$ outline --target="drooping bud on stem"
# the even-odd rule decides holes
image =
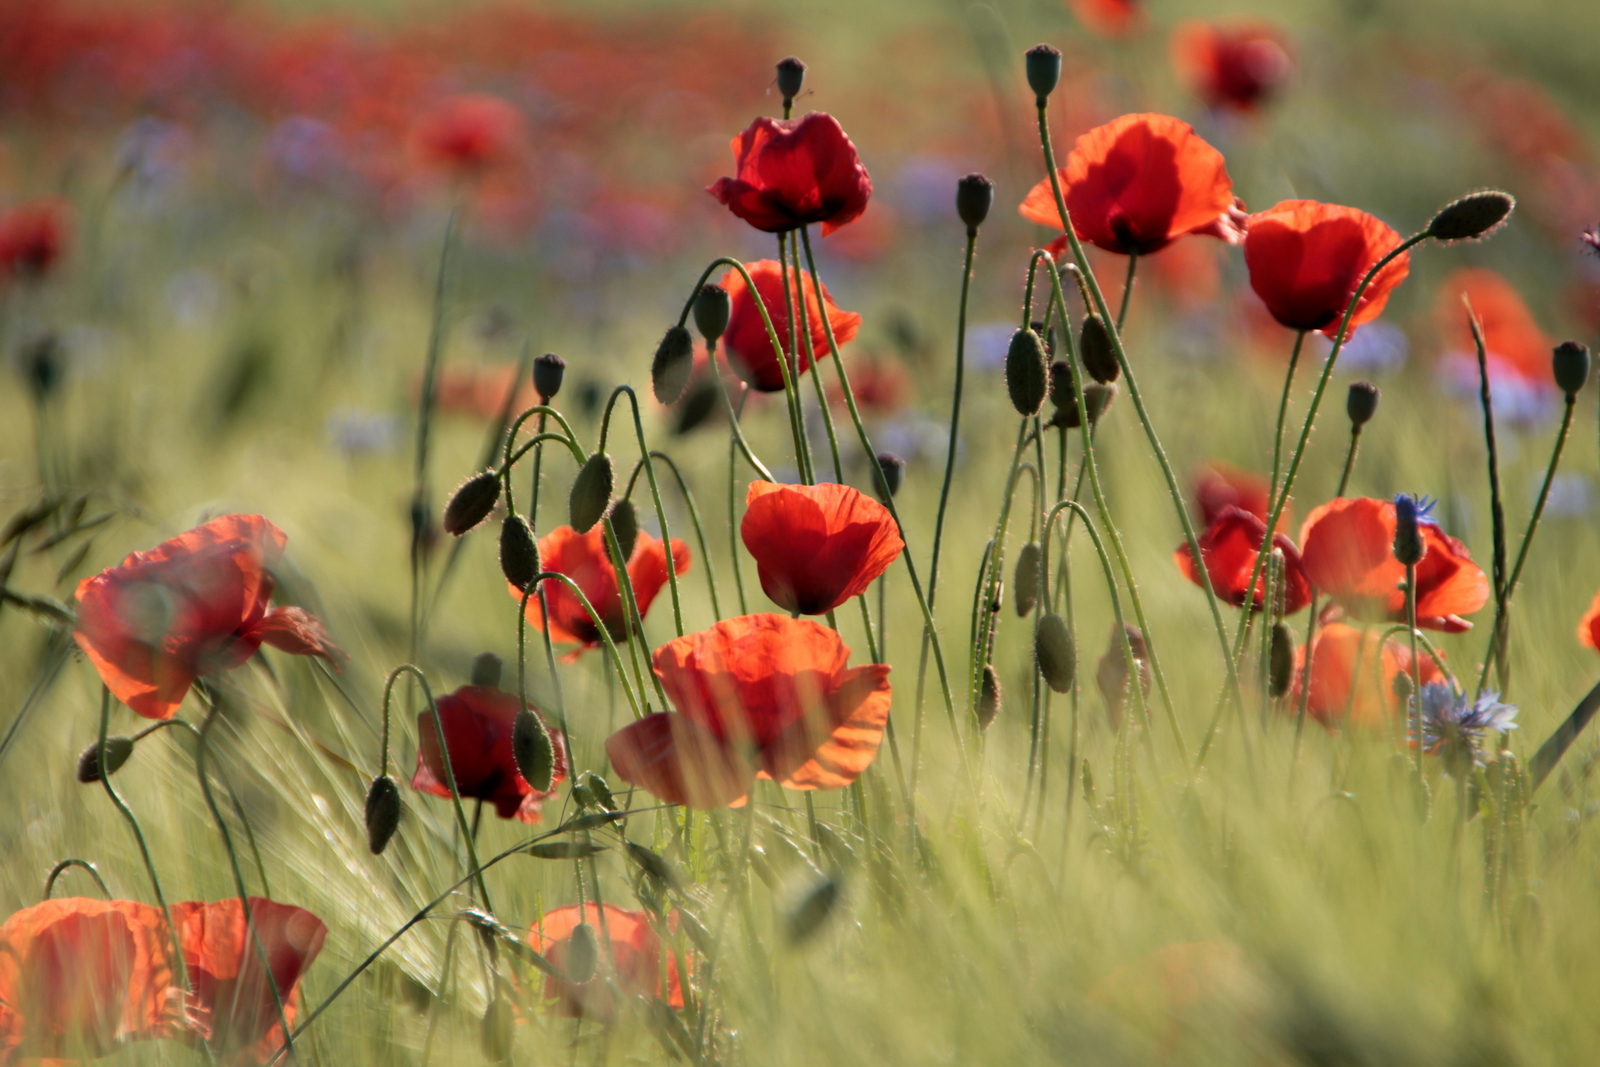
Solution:
[[[1083,321],[1080,334],[1079,355],[1087,372],[1097,383],[1108,384],[1117,380],[1120,370],[1113,348],[1110,333],[1103,319],[1095,314],[1089,314]]]
[[[1035,660],[1042,677],[1053,692],[1065,694],[1071,691],[1076,671],[1076,654],[1075,643],[1064,617],[1052,612],[1041,616],[1035,634]]]
[[[692,309],[696,327],[709,345],[714,344],[726,330],[731,316],[731,298],[726,288],[718,284],[711,283],[703,286],[697,295]]]
[[[578,534],[587,533],[603,516],[609,504],[614,482],[612,459],[606,454],[598,452],[589,457],[576,477],[569,495],[569,523]]]
[[[447,504],[442,522],[445,531],[454,536],[462,536],[486,520],[498,502],[501,491],[501,480],[494,471],[484,471],[467,480],[455,490]]]
[[[470,679],[470,685],[482,688],[499,688],[503,673],[503,659],[493,652],[485,652],[474,658]]]
[[[500,540],[500,562],[503,575],[509,583],[525,593],[541,568],[537,544],[525,519],[519,515],[508,515],[503,519]]]
[[[1429,224],[1428,236],[1441,241],[1460,241],[1486,238],[1510,216],[1516,202],[1510,194],[1497,190],[1484,190],[1469,194],[1450,203],[1437,214]]]
[[[1347,413],[1353,427],[1360,428],[1373,418],[1377,409],[1380,395],[1379,387],[1369,381],[1362,380],[1351,384],[1347,397]]]
[[[578,786],[584,790],[593,806],[606,811],[615,811],[619,809],[607,780],[591,771],[583,773]]]
[[[1013,334],[1006,357],[1005,370],[1008,395],[1016,411],[1025,418],[1038,413],[1048,390],[1048,372],[1041,340],[1032,329],[1019,329]]]
[[[689,382],[694,365],[692,337],[684,326],[674,325],[669,328],[656,349],[651,366],[651,376],[653,392],[657,400],[664,405],[674,404],[681,398]]]
[[[618,543],[620,554],[625,564],[631,558],[639,531],[637,512],[630,499],[619,500],[613,507],[610,516],[611,523]]]
[[[385,774],[373,779],[365,798],[365,824],[370,852],[374,855],[381,854],[396,832],[402,814],[402,802],[398,788],[393,778]]]
[[[992,207],[994,198],[994,183],[980,173],[971,173],[959,179],[957,187],[956,206],[959,217],[966,227],[968,236],[973,237],[986,219]]]
[[[986,664],[983,670],[977,712],[978,726],[980,731],[986,731],[997,717],[1001,706],[1001,688],[997,672],[992,664]]]
[[[895,453],[881,451],[877,456],[878,466],[882,472],[882,480],[877,479],[875,471],[875,491],[880,500],[887,504],[888,500],[896,495],[902,483],[906,464],[905,460]]]
[[[1085,406],[1091,425],[1097,424],[1100,419],[1113,402],[1118,392],[1116,383],[1091,383],[1084,388],[1084,395]]]
[[[1038,597],[1038,586],[1041,578],[1042,554],[1040,543],[1031,541],[1023,545],[1018,554],[1014,575],[1014,606],[1019,617],[1025,617],[1032,612]]]
[[[556,397],[562,386],[567,362],[558,355],[547,353],[536,358],[533,363],[532,375],[536,391],[540,396],[542,403],[547,404]]]
[[[1415,497],[1408,494],[1400,494],[1395,498],[1396,528],[1392,547],[1395,560],[1407,566],[1414,566],[1422,560],[1427,549],[1420,532],[1421,510]]]
[[[106,737],[105,748],[105,767],[101,765],[99,743],[92,744],[80,753],[77,766],[77,781],[86,784],[96,782],[116,772],[132,755],[135,744],[133,738],[123,735],[114,735]]]
[[[796,57],[790,56],[780,61],[776,67],[776,83],[783,100],[784,109],[791,108],[795,97],[801,93],[807,68],[805,64]]]
[[[481,1045],[486,1058],[490,1063],[503,1063],[511,1059],[515,1034],[516,1014],[510,999],[501,992],[490,1001],[481,1023],[480,1035]]]
[[[1077,405],[1077,393],[1076,382],[1071,365],[1067,361],[1057,360],[1051,364],[1049,372],[1049,396],[1054,409],[1050,422],[1051,426],[1073,429],[1080,426],[1080,415]]]
[[[518,713],[513,725],[512,745],[514,759],[523,778],[535,791],[546,792],[551,788],[555,762],[553,740],[541,717],[526,707]]]
[[[1570,400],[1583,389],[1590,375],[1591,363],[1590,351],[1582,343],[1567,340],[1554,349],[1552,360],[1553,375],[1556,382]]]
[[[594,977],[598,960],[598,944],[593,926],[586,921],[577,925],[570,935],[565,958],[567,979],[573,983],[582,984],[589,981]]]
[[[1274,699],[1283,697],[1288,690],[1294,673],[1294,640],[1290,629],[1286,623],[1281,620],[1273,625],[1269,654],[1269,695]]]
[[[1039,44],[1025,53],[1025,67],[1028,84],[1036,96],[1036,107],[1046,107],[1047,99],[1057,86],[1062,72],[1062,54],[1059,49],[1047,44]]]

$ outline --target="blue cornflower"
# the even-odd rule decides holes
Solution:
[[[1490,731],[1504,732],[1518,728],[1514,720],[1518,712],[1517,707],[1498,701],[1499,693],[1485,692],[1473,700],[1442,682],[1430,682],[1422,687],[1420,694],[1424,748],[1427,753],[1460,756],[1470,751],[1473,763],[1484,764],[1482,747]],[[1414,706],[1408,713],[1410,743],[1416,744]]]

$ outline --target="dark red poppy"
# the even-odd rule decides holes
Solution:
[[[627,639],[626,612],[602,525],[598,525],[582,536],[569,526],[560,526],[538,541],[541,568],[564,574],[583,591],[615,642]],[[587,610],[564,583],[551,579],[542,586],[551,614],[550,633],[553,640],[593,648],[601,644],[601,634]],[[641,617],[648,615],[649,608],[668,580],[665,542],[640,530],[627,569]],[[679,576],[687,572],[691,563],[690,551],[684,541],[674,538],[671,544],[674,569]],[[527,621],[542,632],[545,622],[537,595],[527,600]],[[524,591],[508,585],[511,594],[520,602]]]
[[[1235,607],[1243,605],[1265,536],[1266,528],[1263,519],[1230,505],[1207,528],[1199,539],[1200,552],[1216,594]],[[1311,589],[1297,548],[1286,535],[1279,533],[1272,538],[1272,546],[1283,552],[1284,566],[1282,596],[1282,614],[1293,614],[1310,603]],[[1176,550],[1174,557],[1179,569],[1198,586],[1204,584],[1189,545],[1185,543]],[[1252,600],[1253,610],[1260,610],[1265,603],[1266,581],[1264,573],[1256,579]]]
[[[617,775],[669,802],[707,810],[740,801],[758,776],[774,779],[793,789],[837,789],[851,784],[874,760],[887,723],[891,694],[887,664],[848,668],[849,650],[835,631],[812,621],[771,614],[754,614],[721,621],[711,628],[667,643],[654,656],[654,668],[677,711],[652,713],[611,735],[605,747]]]
[[[305,909],[251,896],[250,913],[269,966],[265,974],[240,901],[236,898],[213,902],[189,901],[172,904],[171,910],[190,983],[210,1037],[204,1041],[212,1053],[226,1063],[254,1067],[267,1063],[285,1040],[271,986],[276,986],[285,1018],[292,1027],[298,1010],[299,981],[320,952],[328,930],[322,921]]]
[[[1208,527],[1214,523],[1227,507],[1235,507],[1265,521],[1268,515],[1269,505],[1270,483],[1267,477],[1240,469],[1220,461],[1210,461],[1195,468],[1192,478],[1194,497],[1201,513],[1202,525]],[[1280,517],[1279,530],[1287,524],[1286,513]]]
[[[1275,92],[1290,75],[1292,64],[1279,31],[1256,21],[1226,27],[1192,19],[1180,24],[1172,35],[1172,56],[1179,75],[1208,106],[1250,112]]]
[[[418,163],[427,168],[443,171],[459,177],[474,177],[514,161],[525,145],[525,130],[521,115],[505,100],[491,94],[465,94],[443,99],[419,118],[410,135],[411,150]]]
[[[611,1019],[615,1014],[615,1003],[603,969],[613,967],[616,986],[623,995],[660,999],[663,946],[645,911],[585,902],[581,911],[578,905],[568,905],[548,911],[529,933],[529,943],[556,967],[564,970],[573,930],[584,920],[593,928],[599,948],[602,972],[586,983],[573,983],[547,974],[544,983],[544,998],[555,1002],[551,1009],[560,1016]],[[666,969],[668,991],[665,1003],[675,1010],[685,1006],[676,957],[669,951]],[[677,912],[669,916],[670,929],[677,930]]]
[[[1078,237],[1112,253],[1148,255],[1184,235],[1218,228],[1235,204],[1231,184],[1222,155],[1180,120],[1161,114],[1128,114],[1079,137],[1059,176],[1067,209]],[[1060,230],[1062,224],[1048,177],[1030,191],[1018,210],[1031,221]]]
[[[786,610],[806,615],[823,615],[860,594],[897,559],[904,546],[891,513],[883,505],[855,489],[840,484],[781,485],[758,480],[750,485],[741,530],[742,541],[757,563],[762,588],[773,601]]]
[[[278,527],[259,515],[225,515],[143,552],[132,553],[121,563],[79,583],[76,640],[113,694],[141,716],[160,720],[172,717],[196,677],[243,665],[264,643],[293,654],[320,656],[338,665],[344,657],[317,619],[298,607],[267,608],[275,583],[270,568],[281,559],[287,537]]]
[[[1378,725],[1401,712],[1403,704],[1393,689],[1397,674],[1410,674],[1412,661],[1408,644],[1390,637],[1379,650],[1380,633],[1335,621],[1324,623],[1313,637],[1309,695],[1306,712],[1329,728],[1345,723],[1362,726]],[[1286,708],[1298,709],[1305,663],[1305,649],[1296,650],[1294,677]],[[1431,656],[1422,653],[1417,672],[1423,684],[1445,678]]]
[[[436,700],[459,796],[493,804],[498,817],[536,824],[541,820],[542,802],[555,793],[567,774],[564,742],[560,731],[547,726],[554,742],[555,764],[550,791],[537,791],[521,775],[512,748],[513,727],[518,711],[518,696],[493,687],[468,685]],[[419,745],[416,768],[411,783],[413,789],[443,797],[451,796],[431,710],[418,714]]]
[[[1600,593],[1597,593],[1578,625],[1577,634],[1579,643],[1585,647],[1600,651]]]
[[[1312,511],[1301,530],[1303,566],[1312,583],[1358,620],[1405,622],[1405,595],[1400,589],[1406,570],[1394,557],[1392,549],[1397,517],[1392,501],[1367,498],[1338,498]],[[1481,610],[1489,598],[1489,581],[1482,571],[1473,563],[1465,546],[1439,529],[1435,523],[1425,520],[1419,524],[1426,551],[1416,570],[1418,627],[1461,633],[1472,625],[1460,616]]]
[[[48,274],[65,253],[70,243],[71,233],[71,214],[66,202],[56,199],[41,199],[20,204],[0,214],[0,277],[40,278]]]
[[[1144,15],[1140,0],[1066,0],[1068,6],[1088,30],[1101,36],[1115,38],[1126,36],[1143,25]]]
[[[722,340],[730,365],[743,380],[760,392],[780,392],[784,389],[782,368],[757,304],[739,272],[731,270],[720,281],[731,296],[730,321]],[[785,301],[782,269],[778,261],[762,260],[745,265],[782,345],[789,346],[789,304]],[[814,285],[810,273],[801,270],[799,283],[803,290],[809,338],[800,338],[799,375],[830,353],[821,310],[816,306]],[[837,343],[842,346],[855,337],[861,323],[861,315],[839,310],[824,286],[827,314]]]
[[[1249,216],[1243,248],[1252,288],[1279,323],[1293,330],[1321,330],[1330,338],[1337,335],[1339,324],[1364,274],[1401,242],[1400,234],[1374,216],[1351,208],[1309,200],[1289,200]],[[1409,270],[1409,253],[1396,257],[1372,279],[1350,317],[1350,329],[1376,318],[1382,311],[1392,291],[1405,279]]]
[[[787,232],[812,223],[821,223],[824,237],[862,215],[872,192],[872,183],[851,141],[833,116],[815,111],[798,120],[757,119],[730,144],[738,167],[736,177],[720,179],[706,190],[738,217],[759,230],[771,233]]]
[[[132,901],[62,897],[13,913],[0,928],[0,1064],[39,1058],[99,1058],[131,1041],[175,1035],[186,1026],[183,990],[173,984],[170,938],[160,908]]]

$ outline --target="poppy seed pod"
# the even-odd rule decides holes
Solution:
[[[1017,412],[1025,418],[1038,414],[1048,389],[1047,370],[1042,342],[1032,329],[1019,329],[1014,333],[1009,346],[1005,363],[1005,374],[1009,398]]]
[[[1354,428],[1362,427],[1374,417],[1380,396],[1380,389],[1374,384],[1365,380],[1352,383],[1347,394],[1347,413]]]
[[[1573,341],[1565,341],[1554,349],[1552,360],[1553,375],[1557,385],[1570,398],[1574,397],[1585,385],[1589,377],[1591,361],[1589,350],[1583,344]]]
[[[1052,611],[1041,616],[1035,632],[1035,660],[1040,673],[1051,690],[1058,693],[1069,693],[1074,681],[1077,661],[1075,644],[1065,619]]]
[[[379,856],[385,849],[397,830],[402,812],[402,802],[397,785],[393,778],[386,774],[373,778],[365,798],[365,825],[370,853]]]
[[[1077,412],[1077,390],[1075,376],[1069,362],[1062,360],[1057,360],[1050,365],[1048,394],[1051,402],[1058,412],[1070,411],[1075,420]],[[1069,426],[1077,426],[1076,421],[1072,421]]]
[[[650,369],[653,392],[657,400],[664,405],[671,405],[681,399],[688,385],[694,366],[692,337],[687,329],[680,325],[672,325],[657,346]]]
[[[1036,96],[1036,106],[1043,108],[1049,96],[1057,86],[1062,72],[1062,54],[1059,49],[1047,44],[1039,44],[1025,53],[1025,67],[1028,84]]]
[[[1110,332],[1100,315],[1090,314],[1083,321],[1080,334],[1079,354],[1086,371],[1097,383],[1106,384],[1117,380],[1120,370],[1113,348]]]
[[[579,534],[586,533],[596,525],[604,515],[609,504],[614,482],[613,460],[606,454],[598,452],[588,458],[576,477],[569,495],[569,523]]]
[[[727,289],[717,283],[703,285],[693,303],[693,316],[697,328],[708,344],[715,344],[727,329],[731,314],[731,297]]]
[[[512,742],[513,755],[519,772],[527,783],[539,792],[547,792],[552,788],[555,765],[554,741],[540,716],[524,707],[517,715],[513,725]]]
[[[1001,688],[997,672],[992,664],[986,664],[983,669],[977,713],[979,731],[986,731],[998,716],[1001,704]]]
[[[975,236],[978,229],[986,219],[994,201],[994,183],[982,174],[972,173],[959,179],[957,187],[956,206],[959,217],[966,226],[969,237]]]
[[[485,1056],[491,1063],[501,1063],[510,1059],[515,1033],[515,1012],[509,999],[503,995],[497,995],[489,1004],[482,1020],[480,1032],[481,1045]]]
[[[612,509],[610,519],[624,565],[632,556],[639,532],[637,512],[631,500],[625,498],[617,502]]]
[[[555,354],[547,353],[536,358],[533,363],[532,375],[535,388],[545,404],[554,398],[561,389],[567,364],[565,360]]]
[[[606,811],[614,811],[619,810],[613,794],[606,779],[592,772],[585,772],[580,781],[580,786],[586,790],[594,806]]]
[[[878,498],[887,504],[888,499],[896,496],[902,483],[906,464],[905,460],[896,454],[889,452],[879,452],[877,456],[878,466],[882,473],[881,481],[877,476],[877,472],[874,472]]]
[[[484,652],[474,659],[470,679],[471,685],[484,688],[498,688],[503,674],[503,660],[493,652]]]
[[[801,93],[807,68],[805,64],[796,57],[790,56],[780,61],[776,66],[776,83],[786,108],[792,105],[793,99]]]
[[[98,742],[91,745],[80,753],[77,766],[77,781],[86,784],[96,782],[116,772],[132,755],[135,743],[132,738],[124,735],[107,736],[105,743],[105,766],[103,771],[100,759],[100,746]]]
[[[567,948],[565,961],[567,980],[577,984],[586,983],[594,977],[598,960],[598,944],[593,926],[584,921],[573,928]]]
[[[460,537],[486,520],[498,502],[501,489],[500,477],[493,471],[484,471],[467,480],[455,490],[447,504],[441,524],[447,533]]]
[[[1295,649],[1293,636],[1287,624],[1279,620],[1273,627],[1269,652],[1269,695],[1274,699],[1283,697],[1288,690],[1293,679]]]
[[[500,564],[506,580],[518,589],[526,592],[540,569],[539,551],[531,530],[523,517],[519,515],[507,515],[502,523],[500,542]]]
[[[1515,199],[1510,194],[1497,190],[1486,190],[1469,194],[1454,201],[1441,210],[1429,224],[1428,235],[1436,240],[1445,241],[1473,240],[1487,237],[1509,216],[1515,205]]]
[[[1019,551],[1014,574],[1015,606],[1018,617],[1025,617],[1031,613],[1037,601],[1038,587],[1041,575],[1042,553],[1040,545],[1036,542],[1027,542]]]
[[[1419,528],[1420,512],[1416,498],[1408,494],[1400,494],[1395,499],[1396,530],[1392,545],[1393,554],[1397,561],[1409,567],[1421,562],[1426,552],[1426,547]]]
[[[1119,389],[1115,383],[1092,383],[1084,388],[1085,406],[1091,425],[1096,424],[1111,405]]]

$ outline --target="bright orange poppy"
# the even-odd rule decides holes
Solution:
[[[259,515],[225,515],[144,552],[132,553],[119,565],[81,582],[77,588],[78,614],[74,637],[113,694],[142,717],[170,719],[197,677],[234,668],[246,662],[264,643],[293,654],[320,656],[338,665],[344,657],[317,619],[298,607],[267,608],[275,584],[271,568],[281,558],[287,538],[279,528]]]
[[[516,818],[525,823],[538,824],[543,803],[566,777],[565,745],[559,730],[547,726],[554,744],[555,761],[550,790],[538,791],[522,777],[514,756],[512,741],[514,723],[518,712],[517,696],[494,687],[468,685],[436,700],[459,796],[492,804],[501,819]],[[418,713],[419,743],[416,768],[411,784],[414,789],[444,798],[451,795],[431,710]]]
[[[529,943],[556,967],[564,970],[573,930],[584,920],[593,928],[600,951],[601,967],[614,966],[615,985],[624,995],[661,999],[661,960],[663,949],[660,938],[650,924],[648,914],[641,910],[627,910],[608,903],[601,908],[590,901],[582,906],[568,905],[548,911],[529,933]],[[555,1002],[552,1009],[558,1015],[609,1020],[616,1012],[610,985],[599,975],[585,983],[573,983],[547,974],[544,983],[544,998]],[[667,1006],[680,1010],[685,1004],[676,958],[669,951],[667,967]],[[677,928],[677,916],[675,912],[668,918],[672,930]]]
[[[1143,24],[1144,16],[1139,0],[1066,0],[1067,5],[1088,30],[1096,34],[1111,38],[1126,36]]]
[[[1266,533],[1264,520],[1233,505],[1224,508],[1199,538],[1200,553],[1216,594],[1234,606],[1243,606]],[[1279,533],[1272,538],[1272,546],[1283,553],[1284,567],[1282,597],[1284,615],[1293,614],[1310,603],[1311,591],[1298,549],[1286,535]],[[1196,585],[1202,585],[1201,575],[1188,544],[1184,542],[1173,555],[1180,570]],[[1252,603],[1253,610],[1261,610],[1265,603],[1266,581],[1264,574],[1255,581]]]
[[[1276,91],[1289,76],[1293,65],[1280,33],[1264,23],[1249,22],[1227,27],[1197,20],[1184,21],[1173,32],[1171,48],[1173,62],[1181,79],[1209,106],[1251,112]]]
[[[654,667],[676,711],[652,713],[611,735],[605,747],[617,775],[669,802],[707,810],[740,801],[758,776],[774,779],[793,789],[837,789],[854,782],[876,756],[887,723],[891,696],[888,664],[848,668],[849,650],[834,630],[811,621],[772,614],[752,614],[718,622],[711,628],[667,643],[654,656]]]
[[[1597,593],[1579,623],[1577,630],[1577,637],[1580,644],[1588,648],[1600,650],[1600,593]]]
[[[1345,723],[1362,726],[1377,725],[1402,712],[1402,702],[1393,690],[1396,676],[1410,673],[1412,660],[1408,644],[1392,637],[1384,642],[1380,653],[1378,646],[1380,634],[1377,630],[1364,630],[1335,620],[1322,625],[1313,638],[1307,713],[1329,728]],[[1288,708],[1298,709],[1304,671],[1305,649],[1296,649],[1295,669]],[[1417,667],[1422,684],[1445,679],[1432,657],[1423,652]]]
[[[1161,249],[1179,237],[1218,226],[1235,203],[1223,155],[1197,135],[1190,125],[1161,114],[1128,114],[1079,137],[1059,176],[1066,205],[1077,236],[1109,252],[1147,254]],[[1030,191],[1018,210],[1026,219],[1060,230],[1062,224],[1048,177]]]
[[[1330,338],[1336,336],[1340,322],[1363,276],[1383,257],[1402,242],[1399,234],[1376,217],[1351,208],[1309,200],[1288,200],[1248,217],[1243,249],[1252,287],[1279,323],[1293,330],[1320,330]],[[1394,259],[1371,280],[1350,318],[1350,329],[1376,318],[1382,311],[1391,293],[1409,274],[1409,252]]]
[[[1338,498],[1312,511],[1301,530],[1303,565],[1313,584],[1359,620],[1405,622],[1405,595],[1399,588],[1405,577],[1405,567],[1394,558],[1392,547],[1397,523],[1394,502],[1369,498]],[[1472,625],[1460,616],[1478,612],[1490,598],[1489,579],[1471,559],[1465,546],[1427,519],[1419,524],[1426,552],[1416,569],[1418,627],[1460,633]]]
[[[731,367],[750,386],[761,393],[783,391],[783,372],[755,299],[738,271],[729,270],[720,281],[731,296],[730,321],[721,341]],[[789,344],[789,304],[785,301],[782,269],[778,261],[763,260],[745,264],[783,347]],[[830,353],[821,311],[816,305],[814,285],[809,271],[799,272],[806,306],[809,338],[800,338],[799,375]],[[842,346],[855,337],[862,320],[859,314],[839,310],[824,286],[827,314],[837,343]]]
[[[821,223],[824,237],[856,219],[865,211],[873,186],[851,140],[830,114],[815,112],[794,120],[756,119],[731,145],[737,167],[737,176],[721,178],[706,190],[735,215],[759,230],[771,233],[785,233],[811,223]]]
[[[514,161],[524,147],[525,131],[522,117],[511,104],[492,94],[464,94],[443,99],[420,117],[410,133],[410,151],[421,166],[465,178],[475,177]]]
[[[823,615],[865,591],[897,559],[904,546],[891,513],[883,505],[852,487],[837,484],[781,485],[758,480],[750,485],[741,530],[743,542],[757,563],[762,588],[773,601],[786,610],[806,615]]]
[[[598,524],[587,533],[579,535],[571,526],[560,526],[538,541],[541,568],[564,574],[583,591],[615,642],[627,639],[626,613],[602,524]],[[601,644],[601,634],[587,610],[564,583],[551,579],[542,585],[551,612],[550,633],[553,640],[593,648]],[[647,616],[650,607],[668,580],[665,542],[640,529],[626,568],[641,617]],[[690,551],[684,541],[674,538],[671,543],[674,570],[681,576],[691,567]],[[528,599],[526,612],[529,623],[542,632],[545,622],[537,595]],[[524,593],[507,583],[512,596],[520,602]]]

